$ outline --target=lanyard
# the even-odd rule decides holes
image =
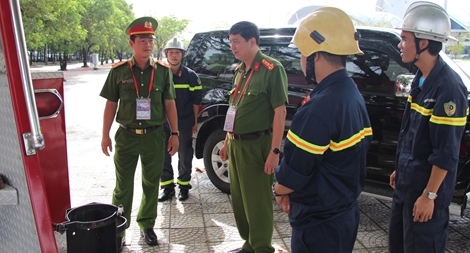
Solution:
[[[248,86],[249,86],[252,75],[255,70],[253,69],[252,69],[249,76],[248,77],[242,90],[240,96],[237,101],[237,102],[233,104],[236,108],[240,102]],[[241,77],[239,77],[238,81],[232,94],[232,102],[234,102],[236,97],[236,95],[240,85],[242,79],[245,79]]]
[[[133,65],[132,60],[129,60],[129,67],[132,74],[134,84],[137,96],[138,99],[140,97],[139,90],[140,90],[137,83],[137,80],[133,71]],[[148,99],[150,96],[150,94],[152,90],[154,81],[154,76],[156,65],[154,61],[153,67],[151,73],[150,81],[148,87],[149,85],[148,92]]]

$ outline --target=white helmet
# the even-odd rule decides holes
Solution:
[[[179,49],[183,51],[184,52],[186,52],[183,41],[179,40],[179,39],[175,37],[173,38],[167,42],[165,47],[164,48],[165,53],[166,53],[168,49]]]
[[[397,28],[404,31],[413,32],[416,38],[436,41],[441,42],[447,42],[448,39],[457,40],[450,35],[451,27],[450,19],[445,9],[439,5],[431,2],[423,1],[416,1],[410,5],[405,13],[402,25],[401,27]]]

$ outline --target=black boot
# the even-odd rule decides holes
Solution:
[[[189,190],[187,189],[180,189],[179,196],[178,194],[178,199],[181,201],[187,200],[189,197]]]
[[[159,202],[163,202],[170,199],[171,197],[175,195],[175,191],[173,187],[166,187],[168,188],[164,188],[163,191],[160,195],[158,199]]]

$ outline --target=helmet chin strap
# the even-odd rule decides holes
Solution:
[[[416,37],[415,37],[416,53],[415,59],[414,59],[412,63],[415,64],[419,59],[420,54],[426,50],[428,49],[429,45],[422,49],[420,49],[419,43],[421,39],[420,39]]]
[[[314,63],[315,53],[314,53],[306,58],[306,74],[305,78],[307,82],[309,85],[312,84],[317,85],[318,83],[316,82],[315,73],[315,68]]]

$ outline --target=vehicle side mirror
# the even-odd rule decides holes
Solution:
[[[410,93],[411,87],[412,82],[415,76],[416,75],[410,74],[400,74],[399,76],[398,74],[395,84],[395,96],[398,97],[408,97]]]

